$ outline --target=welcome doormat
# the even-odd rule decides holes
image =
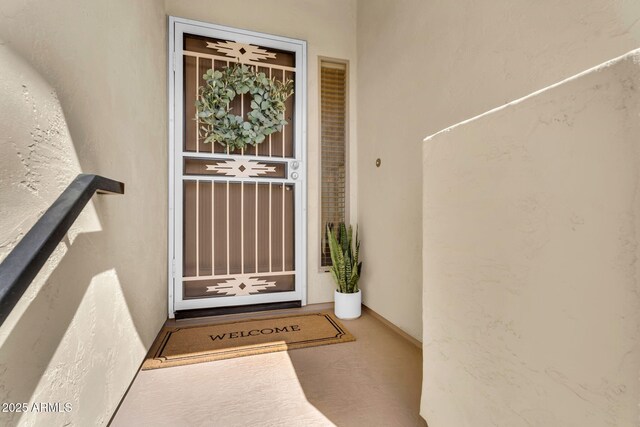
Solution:
[[[307,347],[355,341],[355,337],[331,314],[327,313],[308,314],[240,321],[222,324],[200,326],[163,328],[142,366],[143,370],[190,364]]]

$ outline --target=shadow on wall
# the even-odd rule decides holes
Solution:
[[[115,310],[110,317],[83,316],[81,324],[74,324],[74,317],[87,311],[98,312],[98,308],[80,309],[92,286],[112,288],[95,290],[89,299],[88,304],[105,304],[110,308],[108,301],[99,301],[95,294],[109,295],[120,292],[119,283],[113,283],[112,274],[103,275],[114,270],[111,260],[101,255],[99,249],[105,245],[105,232],[79,234],[71,245],[67,237],[59,249],[67,251],[15,324],[3,344],[0,353],[2,383],[11,390],[3,389],[2,394],[8,397],[2,401],[17,402],[33,402],[39,400],[34,394],[40,382],[47,383],[49,387],[64,387],[77,382],[92,369],[93,361],[81,370],[75,370],[87,362],[85,358],[98,360],[113,356],[115,352],[128,352],[135,353],[133,348],[118,348],[115,342],[102,343],[109,354],[101,354],[92,350],[90,341],[85,348],[82,342],[88,334],[98,334],[102,332],[110,332],[121,337],[125,331],[117,324],[124,319],[117,319]],[[58,360],[52,365],[56,352],[63,346],[77,346],[64,349],[66,354],[76,356],[67,360]],[[77,410],[82,411],[80,396],[76,394],[64,397],[66,402],[71,402]],[[99,384],[85,384],[97,388],[93,398],[100,398]],[[18,424],[20,413],[15,416],[8,424]],[[139,342],[136,351],[146,348],[148,343]],[[48,401],[49,397],[44,397],[42,401]]]
[[[88,169],[81,167],[61,105],[54,90],[31,65],[0,41],[0,115],[3,119],[0,129],[0,259],[7,254],[78,173],[99,173],[127,183],[127,194],[120,196],[98,196],[88,205],[0,329],[0,401],[5,402],[71,402],[74,410],[68,414],[0,414],[0,424],[11,425],[26,422],[93,424],[106,424],[151,344],[166,315],[166,256],[157,256],[166,252],[166,221],[163,203],[164,193],[156,194],[156,200],[143,200],[139,183],[126,168],[101,167],[100,151],[85,144],[81,151],[91,164]],[[145,210],[156,210],[153,221]],[[164,188],[161,178],[153,185]]]

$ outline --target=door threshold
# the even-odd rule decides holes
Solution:
[[[297,301],[277,302],[246,305],[238,306],[220,307],[199,309],[183,310],[175,311],[175,319],[177,320],[224,315],[256,312],[272,310],[299,308],[302,306],[301,301]]]

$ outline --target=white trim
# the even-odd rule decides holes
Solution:
[[[189,299],[185,300],[180,303],[180,310],[208,308],[225,306],[235,306],[266,303],[279,302],[296,301],[300,299],[300,294],[296,291],[285,291],[242,296],[227,296],[209,297],[194,299]]]
[[[178,59],[181,55],[183,42],[183,32],[176,31],[177,21],[170,17],[170,38],[172,42],[172,51],[168,53],[173,62],[173,71],[172,78],[170,78],[171,90],[173,94],[173,104],[169,106],[172,120],[174,125],[173,132],[170,136],[170,156],[173,161],[173,167],[170,171],[170,176],[173,183],[173,205],[174,209],[173,222],[173,262],[174,266],[173,271],[173,276],[170,285],[173,289],[173,299],[169,302],[171,317],[174,317],[175,309],[175,301],[183,298],[181,286],[175,286],[177,278],[182,277],[182,264],[177,261],[182,259],[182,244],[177,242],[181,242],[182,231],[181,227],[176,228],[176,224],[182,224],[183,218],[181,209],[175,210],[176,200],[182,200],[183,196],[183,187],[181,181],[178,186],[176,177],[182,176],[182,163],[174,160],[179,158],[182,151],[182,146],[177,144],[176,141],[181,141],[182,125],[178,125],[176,120],[181,120],[183,115],[183,92],[180,85],[176,85],[174,82],[183,80],[183,68],[177,63]]]
[[[258,178],[260,183],[287,184],[294,184],[289,178],[274,178],[252,177],[237,177],[222,175],[184,175],[183,179],[186,181],[204,181],[208,182],[210,181],[214,182],[247,183],[245,182],[254,183]]]
[[[237,41],[246,42],[244,40],[250,44],[251,41],[255,42],[254,38],[261,38],[275,42],[285,42],[279,46],[287,48],[292,44],[302,46],[304,50],[302,59],[306,61],[306,41],[265,33],[256,32],[248,30],[236,28],[195,20],[173,16],[169,16],[170,23],[175,23],[186,24],[191,27],[202,27],[203,33],[194,32],[191,28],[190,34],[199,34],[205,36],[211,36],[209,30],[216,30],[228,33],[236,34]],[[228,36],[228,34],[222,34],[223,38]],[[277,47],[270,44],[269,47]],[[303,64],[306,66],[306,62]]]
[[[245,160],[248,158],[243,155],[220,153],[210,153],[196,152],[184,151],[182,154],[186,157],[194,159],[208,159],[227,160],[232,159]],[[287,158],[276,157],[262,156],[256,156],[252,155],[251,158],[252,161],[260,161],[274,163],[287,163],[294,160]]]
[[[299,95],[299,102],[296,102],[296,114],[299,114],[301,125],[296,128],[296,138],[300,137],[300,154],[296,153],[296,158],[298,158],[300,167],[299,173],[300,179],[295,182],[295,194],[299,195],[295,200],[296,205],[296,210],[299,209],[301,220],[295,222],[295,234],[300,237],[301,247],[296,249],[295,254],[295,265],[298,272],[295,280],[305,284],[301,288],[302,295],[301,300],[302,307],[307,304],[307,286],[308,282],[307,269],[308,265],[307,254],[307,196],[308,192],[307,165],[307,71],[308,67],[307,52],[307,46],[306,42],[302,41],[302,49],[300,61],[301,70],[300,75],[301,78],[296,78],[296,90]],[[287,171],[291,174],[291,169]]]
[[[307,304],[307,175],[305,166],[307,161],[307,45],[305,41],[267,34],[233,28],[170,16],[168,20],[169,26],[169,73],[169,189],[168,308],[169,318],[174,318],[175,310],[201,308],[225,305],[229,306],[281,301],[301,300],[303,306]],[[296,127],[294,138],[301,143],[294,145],[296,150],[294,158],[280,159],[279,161],[297,161],[300,166],[297,171],[299,178],[295,180],[291,179],[291,168],[287,168],[288,177],[281,179],[267,179],[261,178],[259,182],[274,182],[294,185],[296,219],[295,224],[296,246],[295,255],[296,277],[296,290],[291,292],[279,292],[237,297],[183,299],[182,286],[175,286],[176,278],[182,278],[182,244],[175,244],[182,239],[182,212],[176,201],[182,199],[182,179],[188,180],[242,182],[244,179],[225,177],[183,176],[183,163],[175,160],[184,157],[226,158],[241,157],[222,153],[199,153],[183,152],[182,146],[175,142],[181,140],[182,124],[177,122],[183,115],[183,102],[181,84],[175,84],[183,80],[182,62],[178,60],[182,57],[183,35],[185,33],[225,39],[232,37],[236,41],[244,43],[259,44],[273,48],[296,52],[296,70],[295,90],[296,96],[295,115],[300,125]],[[278,162],[277,158],[262,156],[252,156],[252,160]]]
[[[290,276],[295,274],[295,271],[274,271],[276,272],[244,273],[239,274],[241,275],[253,277],[260,277],[283,276]],[[200,276],[183,277],[183,281],[198,281],[216,279],[214,280],[220,279],[237,277],[237,274],[224,274],[220,275]]]
[[[174,100],[174,72],[175,68],[174,45],[174,34],[173,30],[174,18],[169,16],[168,21],[169,30],[168,33],[168,74],[168,134],[169,138],[168,163],[169,172],[168,177],[168,254],[167,262],[168,266],[168,318],[174,318],[173,302],[174,298],[173,294],[175,270],[174,237],[174,178],[173,174],[174,166],[174,157],[173,153],[174,145],[174,114],[173,110]]]
[[[233,58],[218,55],[199,53],[201,52],[185,52],[185,56],[195,57],[198,61],[200,57],[213,60],[224,61],[228,64]],[[269,64],[269,69],[276,69],[284,71],[294,71],[295,73],[295,68],[273,64]],[[249,62],[242,61],[240,63],[251,66],[257,67],[265,65],[258,62],[249,61]]]

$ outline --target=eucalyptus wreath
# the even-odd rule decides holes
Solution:
[[[199,87],[199,95],[195,103],[200,127],[199,132],[205,143],[217,142],[233,151],[237,148],[244,149],[248,145],[254,145],[262,143],[268,135],[281,130],[288,123],[284,118],[285,102],[293,93],[293,81],[289,79],[282,81],[267,77],[265,73],[259,72],[245,65],[238,64],[231,67],[227,67],[222,70],[209,69],[203,76],[206,84]],[[243,95],[248,93],[252,95],[251,110],[248,114],[248,121],[244,121],[243,117],[232,114],[230,104],[237,94]]]

